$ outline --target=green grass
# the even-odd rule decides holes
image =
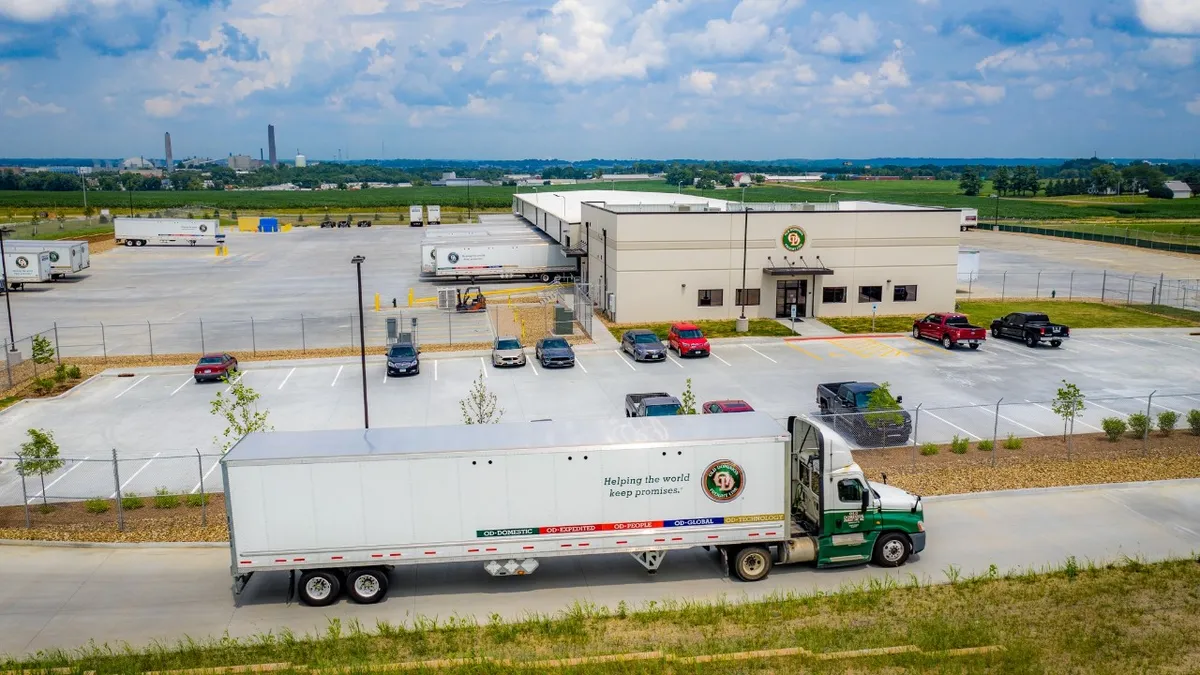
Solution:
[[[749,319],[749,332],[740,333],[735,330],[736,319],[728,320],[697,320],[689,322],[699,327],[707,338],[718,338],[760,336],[768,336],[775,337],[796,335],[789,328],[772,319]],[[624,332],[631,329],[650,329],[662,340],[666,341],[672,322],[660,323],[622,324],[609,325],[608,330],[619,341]]]
[[[26,660],[0,660],[0,669],[30,671],[59,668],[102,675],[275,663],[293,664],[275,672],[295,673],[344,667],[349,672],[412,672],[382,665],[464,657],[472,662],[437,668],[438,672],[714,673],[745,672],[881,673],[885,672],[1026,673],[1088,672],[1103,675],[1136,672],[1188,672],[1200,653],[1200,568],[1192,559],[1151,564],[1133,560],[1103,567],[1070,558],[1058,569],[1041,574],[1019,572],[1002,576],[995,567],[977,577],[965,577],[954,565],[933,574],[946,583],[933,586],[910,575],[907,581],[881,575],[833,593],[776,595],[755,603],[667,601],[631,609],[622,603],[613,609],[578,603],[553,616],[531,615],[512,623],[498,617],[415,617],[407,628],[378,620],[373,627],[334,618],[314,634],[296,635],[287,629],[246,638],[183,639],[178,645],[159,644],[144,650],[121,645],[93,645],[76,652],[43,651]],[[537,660],[641,653],[659,651],[661,658],[587,663],[568,668],[552,667]],[[812,652],[738,660],[681,661],[689,657],[797,647]],[[814,656],[831,652],[912,645],[910,652],[823,659]],[[950,655],[945,650],[999,646],[989,653]]]
[[[1200,312],[1156,305],[1130,307],[1097,303],[1055,300],[999,301],[959,301],[957,310],[968,315],[973,324],[988,328],[992,320],[1016,311],[1044,312],[1055,322],[1074,328],[1150,328],[1200,326]],[[835,317],[819,318],[822,322],[844,333],[853,334],[874,333],[911,333],[913,321],[919,317],[912,315],[894,316],[876,316],[873,330],[871,317]]]

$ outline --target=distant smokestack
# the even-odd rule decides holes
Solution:
[[[173,162],[172,149],[170,133],[166,131],[165,136],[165,149],[166,171],[168,173],[172,172]]]
[[[269,159],[270,167],[277,167],[277,159],[274,125],[268,125],[268,137]]]

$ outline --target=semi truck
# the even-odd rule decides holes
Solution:
[[[409,211],[410,227],[420,227],[424,225],[423,209],[423,205],[410,205]]]
[[[114,228],[116,243],[131,247],[151,245],[165,245],[216,246],[224,243],[226,235],[219,232],[219,221],[214,219],[152,218],[135,218],[119,217],[114,219]]]
[[[5,251],[22,252],[35,252],[45,251],[50,254],[52,279],[61,278],[90,267],[89,243],[84,241],[75,241],[55,240],[51,241],[29,240],[12,240],[5,243]]]
[[[3,282],[5,291],[22,289],[24,284],[46,282],[52,278],[52,265],[49,251],[30,251],[12,252],[6,250],[4,256],[4,266],[5,276]]]
[[[572,556],[626,553],[653,575],[670,552],[703,546],[718,553],[731,576],[746,582],[766,579],[775,564],[809,562],[821,567],[874,563],[886,567],[900,566],[926,546],[921,497],[867,479],[838,433],[805,416],[788,417],[786,430],[766,413],[749,414],[526,422],[506,424],[255,433],[245,436],[221,460],[230,541],[232,589],[236,604],[255,573],[290,572],[289,592],[311,607],[333,604],[343,591],[355,603],[374,603],[386,596],[394,567],[471,561],[497,577],[533,574],[544,560]]]
[[[428,217],[427,220],[429,225],[441,225],[440,214],[440,205],[428,205],[427,210]]]
[[[536,278],[546,283],[563,276],[576,274],[577,263],[565,254],[561,246],[545,239],[523,239],[519,241],[501,241],[497,238],[483,242],[475,241],[434,245],[432,253],[433,275],[440,278],[467,279],[472,281],[526,278]]]
[[[978,226],[978,210],[971,208],[965,208],[960,210],[960,231],[964,232],[969,230],[974,229]]]

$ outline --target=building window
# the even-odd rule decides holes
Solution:
[[[827,287],[823,289],[823,303],[846,303],[846,287]]]
[[[707,290],[698,290],[698,306],[703,307],[715,307],[723,305],[723,289],[711,289]]]
[[[735,305],[739,305],[756,306],[760,305],[760,289],[736,289],[735,297],[736,295]],[[746,298],[743,300],[743,295]]]
[[[894,302],[913,302],[917,300],[917,285],[898,285],[894,287],[893,298]]]
[[[859,297],[859,303],[878,302],[882,302],[882,286],[860,286]]]

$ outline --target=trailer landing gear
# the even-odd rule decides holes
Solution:
[[[532,574],[539,566],[538,560],[531,558],[518,561],[513,558],[503,563],[496,560],[489,561],[484,567],[487,572],[492,576],[500,577],[507,576],[520,576]]]
[[[666,554],[666,550],[653,550],[631,553],[632,556],[647,570],[649,574],[655,574],[661,565]]]

